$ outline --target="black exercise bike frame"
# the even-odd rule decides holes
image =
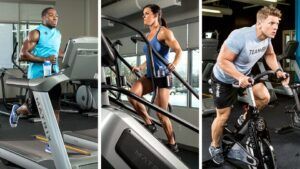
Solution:
[[[243,139],[247,136],[249,136],[252,147],[254,151],[254,154],[258,155],[257,159],[258,164],[257,169],[263,168],[264,163],[263,158],[263,157],[259,148],[259,140],[267,139],[270,143],[271,142],[269,132],[265,121],[262,116],[260,116],[259,110],[255,107],[249,105],[249,109],[247,112],[246,118],[242,125],[237,130],[233,132],[229,128],[225,127],[224,130],[224,137],[228,137],[237,142],[241,143]],[[266,75],[273,75],[276,73],[273,71],[267,71],[260,74],[259,74],[253,78],[254,82],[256,82]],[[257,128],[256,123],[258,119],[262,119],[265,123],[265,127],[263,131],[259,131]],[[225,155],[226,157],[226,153],[228,153],[231,147],[228,148],[224,150]],[[248,131],[248,134],[245,133]],[[249,86],[252,87],[253,85]]]

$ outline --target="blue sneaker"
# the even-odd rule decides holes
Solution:
[[[220,165],[224,163],[224,160],[223,151],[221,147],[217,148],[216,148],[212,146],[209,147],[209,152],[211,156],[214,163],[218,165]]]
[[[19,116],[17,113],[17,110],[20,106],[18,104],[14,104],[12,108],[12,109],[9,119],[10,126],[14,128],[15,127],[17,127]]]
[[[51,154],[52,152],[51,153],[51,149],[49,145],[50,144],[46,144],[45,151],[46,152]]]

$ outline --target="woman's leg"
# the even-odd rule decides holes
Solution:
[[[152,84],[150,79],[148,79],[144,76],[135,82],[132,86],[130,91],[138,96],[142,97],[142,96],[151,92],[152,90]],[[129,102],[133,105],[134,109],[139,113],[144,120],[147,125],[152,124],[152,122],[148,113],[147,114],[147,110],[143,104],[139,102],[132,98],[128,97]]]
[[[157,112],[158,117],[160,120],[163,126],[163,128],[166,134],[168,140],[168,144],[173,145],[177,144],[176,143],[175,141],[174,134],[172,124],[170,120],[167,116],[162,115],[161,113]],[[169,97],[170,89],[166,88],[158,88],[157,91],[157,95],[155,100],[155,104],[157,104],[157,105],[165,110],[167,110],[168,105],[169,101]]]

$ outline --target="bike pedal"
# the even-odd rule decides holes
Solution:
[[[257,166],[258,162],[258,160],[254,157],[239,143],[235,143],[231,148],[228,153],[227,156],[229,158],[241,161],[249,165],[253,166]]]

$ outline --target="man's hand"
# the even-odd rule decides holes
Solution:
[[[251,83],[249,81],[250,77],[246,76],[243,76],[239,78],[239,85],[241,88],[245,88],[251,85]]]
[[[277,78],[279,78],[283,79],[281,82],[283,86],[288,86],[290,78],[288,78],[290,77],[286,75],[288,74],[282,71],[277,71],[276,74]]]
[[[54,55],[52,55],[48,57],[45,59],[48,60],[53,64],[56,64],[56,56]]]

